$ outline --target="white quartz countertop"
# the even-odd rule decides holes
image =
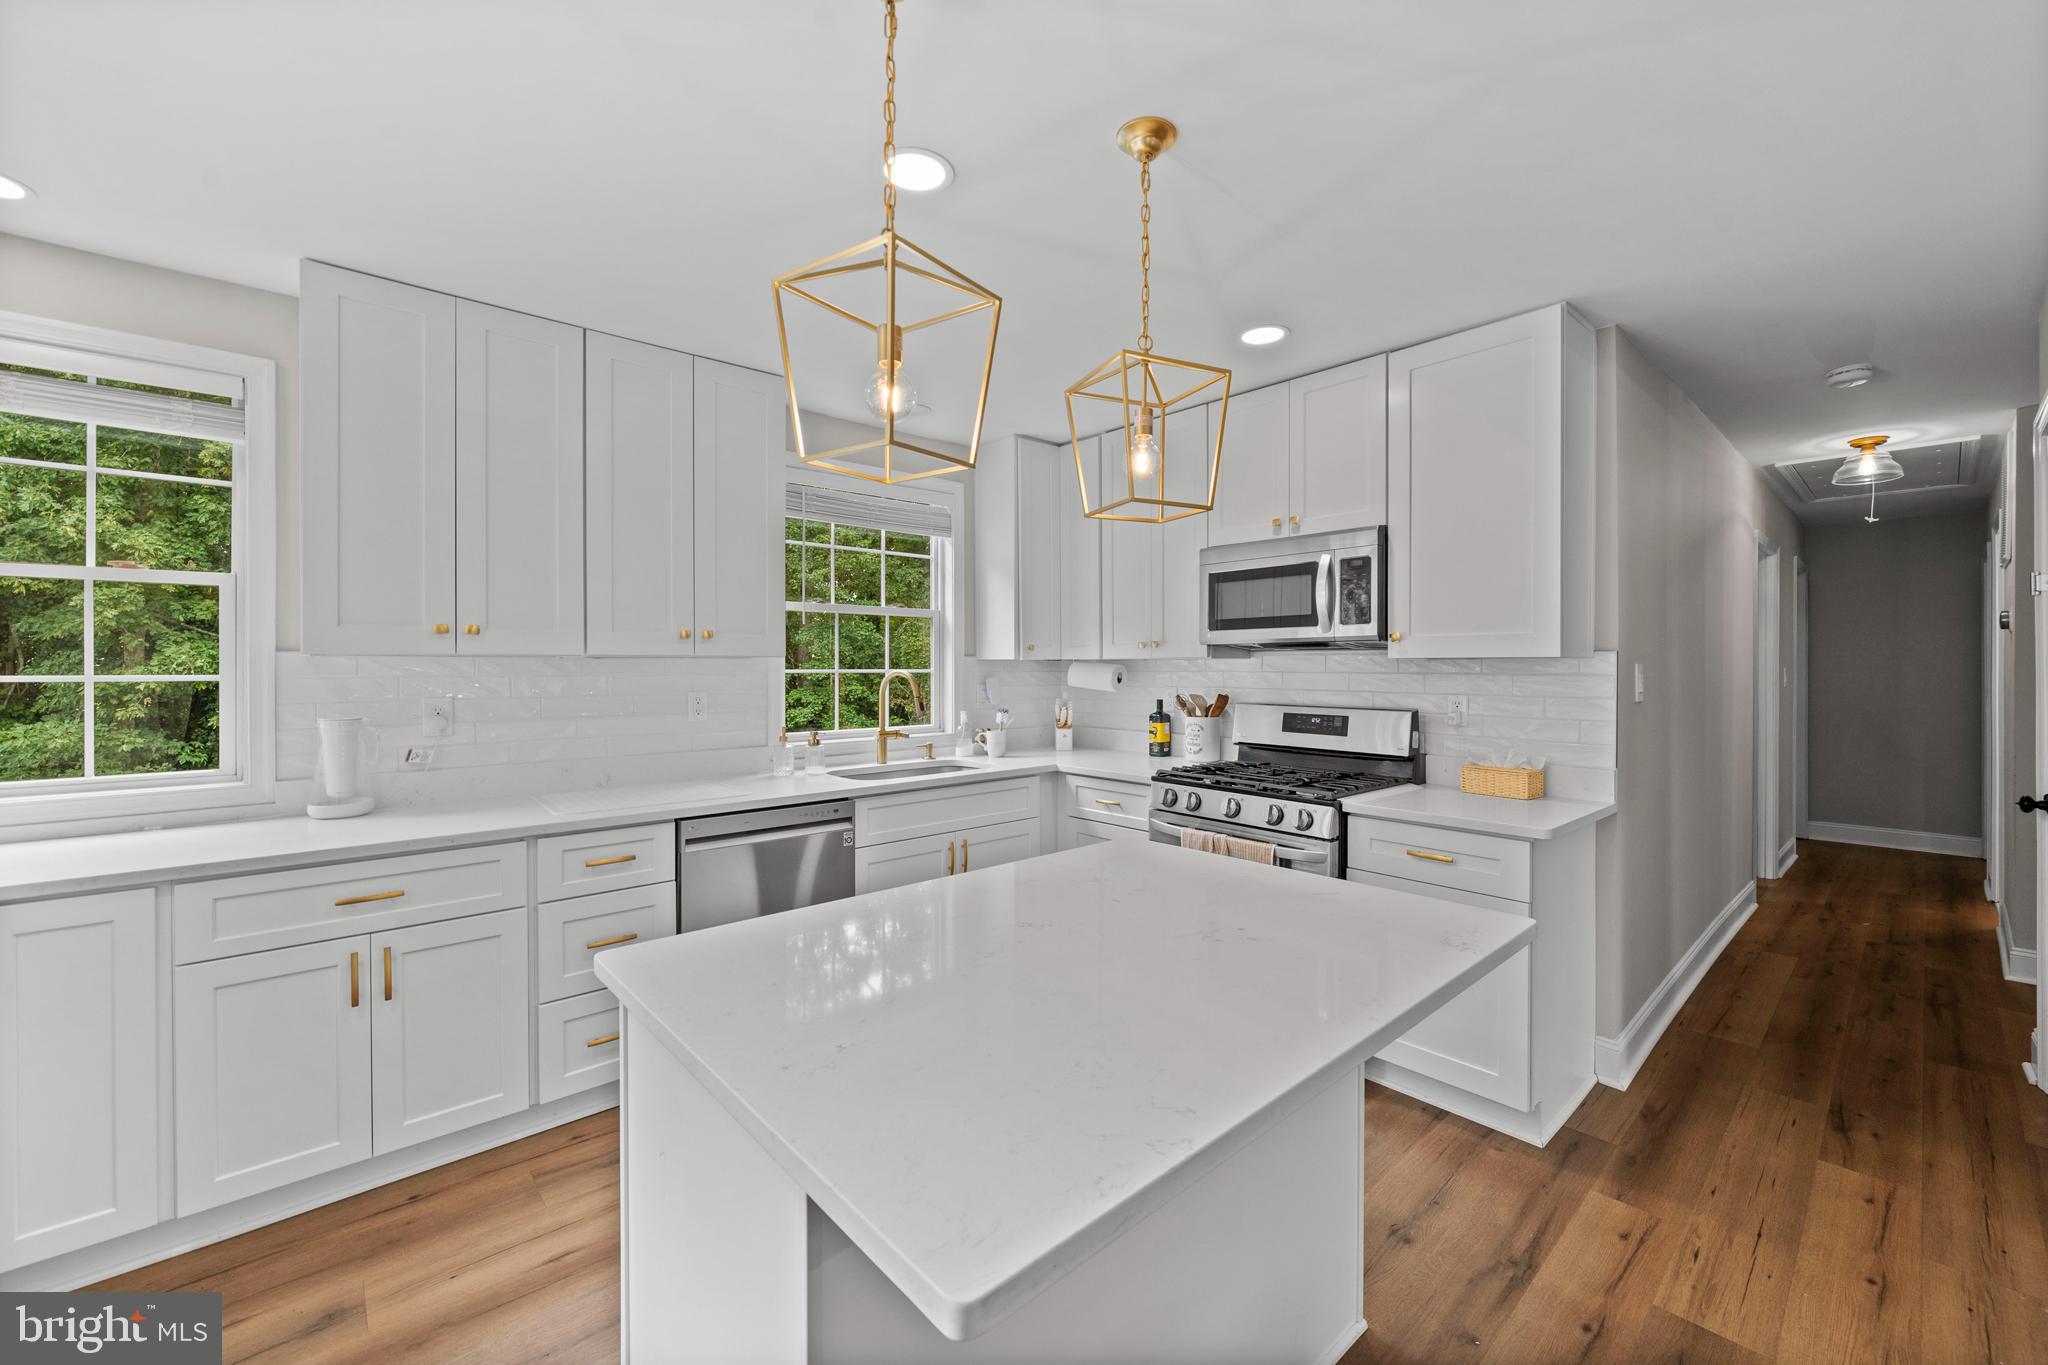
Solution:
[[[628,1046],[666,1046],[873,1262],[949,1337],[983,1332],[1515,951],[1534,934],[1534,921],[1338,879],[1275,875],[1272,869],[1157,844],[1113,842],[606,952],[595,968],[628,1009]]]
[[[1147,781],[1162,761],[1134,751],[1077,750],[1010,754],[999,760],[972,759],[972,771],[900,780],[854,781],[826,775],[780,778],[765,773],[480,802],[446,803],[376,810],[358,818],[324,821],[294,816],[0,844],[0,902],[219,875],[727,812],[859,797],[908,789],[1052,773],[1137,782]],[[897,761],[910,773],[924,760],[904,754]]]
[[[1615,813],[1613,802],[1595,802],[1546,797],[1528,801],[1474,795],[1452,787],[1437,785],[1405,785],[1348,798],[1340,804],[1345,813],[1485,833],[1527,840],[1546,840],[1564,835]]]

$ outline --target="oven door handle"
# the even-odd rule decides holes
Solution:
[[[1334,554],[1326,551],[1319,555],[1316,578],[1316,601],[1318,621],[1317,629],[1319,634],[1327,636],[1332,634],[1333,628],[1336,568]]]

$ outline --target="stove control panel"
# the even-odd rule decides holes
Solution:
[[[1240,796],[1198,789],[1193,783],[1166,779],[1163,775],[1152,783],[1151,807],[1155,815],[1176,817],[1174,823],[1190,825],[1231,825],[1244,827],[1249,837],[1257,838],[1264,831],[1329,840],[1339,838],[1343,816],[1336,804],[1259,796]]]

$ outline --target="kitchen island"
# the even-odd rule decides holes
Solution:
[[[1362,1331],[1362,1066],[1366,1059],[1522,947],[1535,931],[1529,921],[1394,890],[1305,877],[1158,845],[1114,842],[604,953],[596,972],[623,1005],[623,1351],[634,1362],[1335,1361]]]

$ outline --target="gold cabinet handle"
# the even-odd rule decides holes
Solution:
[[[1281,526],[1282,522],[1281,517],[1275,517],[1271,519],[1271,526],[1277,528]]]
[[[678,631],[678,638],[687,640],[691,638],[692,633],[690,629],[685,628]]]
[[[1393,642],[1397,642],[1401,641],[1403,637],[1402,632],[1398,630],[1390,631],[1389,640]]]
[[[465,628],[466,635],[475,636],[480,634],[480,626],[476,624],[468,624]]]
[[[638,855],[630,854],[619,855],[585,860],[585,867],[590,868],[632,862],[636,861]]]
[[[964,836],[961,841],[961,871],[965,874],[969,869],[969,842]]]
[[[948,875],[954,875],[956,868],[956,849],[954,843],[949,840],[948,851],[949,855],[948,862]]]
[[[432,628],[433,633],[439,635],[445,635],[449,633],[451,627],[446,623],[436,623]]]
[[[1296,526],[1300,525],[1300,518],[1297,514],[1289,517],[1290,524]]]
[[[360,953],[353,950],[350,954],[350,970],[351,1008],[357,1008],[360,1004]]]
[[[712,629],[706,628],[702,633],[702,638],[706,640],[712,639],[714,633]]]
[[[403,897],[406,893],[401,889],[336,899],[334,903],[337,908],[361,904],[391,900]]]
[[[1447,864],[1454,864],[1455,858],[1445,855],[1420,851],[1409,848],[1406,853],[1409,857]]]
[[[586,943],[586,951],[595,950],[637,940],[639,934],[635,932]]]
[[[1096,798],[1095,802],[1098,806],[1107,807],[1121,808],[1121,801],[1112,799]]]
[[[586,1048],[594,1048],[617,1042],[620,1036],[617,1032],[589,1040],[586,1044]]]
[[[383,951],[383,966],[384,976],[383,987],[384,999],[388,1002],[394,999],[393,980],[393,950],[390,946],[386,946]]]

